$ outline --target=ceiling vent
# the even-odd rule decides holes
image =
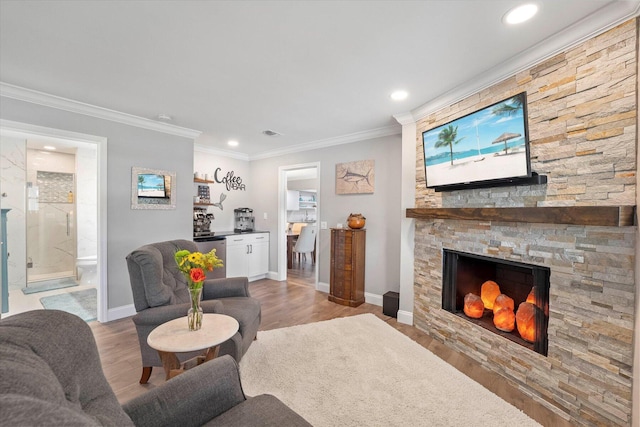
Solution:
[[[263,134],[271,137],[276,136],[282,135],[281,133],[268,129],[261,132],[263,133]]]

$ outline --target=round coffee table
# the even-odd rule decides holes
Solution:
[[[155,328],[149,335],[147,339],[149,346],[157,350],[164,367],[167,380],[181,373],[190,366],[188,361],[182,364],[176,355],[178,353],[206,350],[206,355],[196,357],[195,365],[199,365],[218,356],[219,345],[231,338],[240,328],[237,320],[227,315],[206,313],[203,317],[201,330],[195,331],[189,331],[186,317],[178,318],[165,323]]]

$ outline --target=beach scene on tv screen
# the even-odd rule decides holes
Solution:
[[[527,146],[525,129],[524,103],[526,99],[523,93],[423,133],[423,144],[427,187],[433,187],[496,179],[527,176],[528,172]]]
[[[158,197],[162,198],[165,197],[165,180],[163,175],[153,174],[138,174],[138,197]]]

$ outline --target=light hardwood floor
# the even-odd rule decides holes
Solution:
[[[398,323],[395,318],[383,315],[381,307],[365,303],[356,308],[343,306],[327,301],[327,294],[315,291],[311,283],[313,273],[311,268],[289,270],[288,281],[279,282],[266,279],[250,283],[250,293],[260,300],[262,305],[261,331],[367,313],[372,313],[385,321],[389,324],[507,401],[519,408],[545,426],[570,426],[565,421],[544,407],[534,402],[500,377],[487,371],[468,357],[454,352],[414,327]],[[97,322],[90,323],[98,345],[105,375],[120,402],[124,402],[149,390],[165,382],[163,368],[155,367],[148,384],[140,385],[141,364],[137,336],[134,325],[130,318],[102,324]]]

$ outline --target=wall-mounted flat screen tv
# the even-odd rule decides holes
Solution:
[[[167,198],[166,194],[165,179],[164,175],[154,174],[138,174],[138,197],[163,198]]]
[[[425,174],[427,187],[441,190],[490,186],[506,182],[513,178],[532,177],[530,162],[526,93],[522,92],[514,96],[422,133],[425,164]]]

